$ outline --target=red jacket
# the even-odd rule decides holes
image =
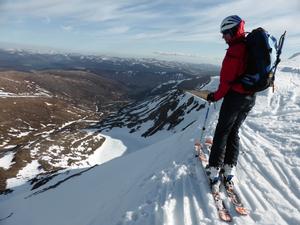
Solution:
[[[225,96],[229,90],[232,90],[244,94],[250,94],[250,92],[245,90],[241,84],[233,82],[240,76],[245,72],[246,66],[246,51],[245,38],[244,25],[244,21],[242,21],[239,26],[237,33],[232,39],[227,50],[225,57],[223,61],[221,70],[220,75],[220,83],[218,89],[214,94],[213,97],[216,102]]]

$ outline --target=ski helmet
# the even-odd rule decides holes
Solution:
[[[220,26],[220,29],[221,33],[233,33],[232,31],[239,25],[242,20],[239,16],[235,15],[231,15],[231,16],[226,17],[222,22]]]

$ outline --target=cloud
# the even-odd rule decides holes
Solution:
[[[66,26],[62,25],[61,28],[63,30],[69,32],[73,30],[73,27],[71,26]]]
[[[135,35],[134,35],[133,39],[138,39],[136,40],[143,39],[158,39],[166,38],[170,36],[174,36],[177,32],[178,31],[174,29],[170,29],[170,30],[161,31],[157,31],[151,32],[151,31],[139,33]]]
[[[129,31],[130,29],[130,27],[126,26],[118,26],[120,27],[115,27],[107,29],[105,32],[107,32],[109,34],[123,34]]]
[[[198,54],[185,53],[179,52],[166,52],[160,51],[156,51],[154,52],[153,53],[153,54],[165,56],[172,56],[187,57],[198,58],[203,57]]]
[[[219,65],[220,61],[221,63],[222,58],[214,56],[197,54],[192,53],[176,52],[157,51],[154,51],[153,54],[157,56],[158,56],[158,58],[170,60],[176,60],[180,59],[182,61],[186,61],[196,63],[202,62],[203,63],[209,63],[216,64],[217,61]]]
[[[47,16],[43,18],[42,21],[42,22],[46,24],[50,24],[51,22],[51,21],[50,17]]]
[[[156,28],[163,32],[167,29],[170,30],[179,30],[185,33],[185,37],[192,36],[183,40],[195,39],[192,37],[198,37],[206,39],[209,33],[209,37],[214,39],[219,38],[214,33],[219,33],[219,24],[222,19],[230,14],[238,14],[246,20],[246,24],[252,27],[262,24],[269,24],[271,28],[280,26],[271,21],[278,18],[285,17],[287,21],[299,21],[299,18],[300,4],[298,0],[267,0],[263,1],[259,0],[217,1],[213,3],[207,3],[207,1],[193,1],[185,2],[177,0],[154,1],[140,0],[117,1],[103,0],[99,1],[95,0],[74,0],[70,1],[66,0],[29,0],[25,1],[21,0],[5,1],[2,8],[7,14],[16,15],[23,15],[27,17],[42,17],[67,19],[77,23],[92,22],[108,22],[115,23],[114,28],[117,23],[121,23],[123,27],[145,27],[143,33],[148,34],[152,33],[151,28]],[[154,30],[154,34],[149,36],[150,38],[158,32]]]
[[[287,46],[291,47],[300,45],[300,37],[299,39],[300,27],[297,25],[300,20],[300,0],[230,0],[226,1],[220,0],[209,1],[199,0],[181,1],[183,0],[159,0],[155,1],[145,0],[128,0],[124,1],[98,0],[42,0],[19,0],[9,1],[7,0],[1,3],[0,12],[1,16],[0,21],[8,21],[7,27],[16,20],[40,21],[53,24],[68,24],[63,26],[58,25],[62,30],[70,32],[76,27],[77,36],[88,38],[101,39],[102,43],[115,39],[119,39],[119,43],[127,43],[137,41],[140,43],[153,42],[167,46],[172,42],[174,47],[176,43],[204,45],[214,45],[224,43],[221,37],[219,29],[219,25],[223,18],[232,14],[239,14],[246,22],[246,30],[250,31],[255,28],[260,26],[264,27],[271,33],[277,37],[285,30],[287,30]]]

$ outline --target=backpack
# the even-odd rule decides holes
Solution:
[[[247,91],[256,92],[263,91],[269,87],[274,85],[275,74],[277,66],[280,61],[280,56],[286,32],[282,35],[278,44],[276,38],[271,35],[266,31],[262,27],[255,29],[246,36],[246,43],[247,59],[246,72],[239,79],[239,81]]]

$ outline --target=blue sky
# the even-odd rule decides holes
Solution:
[[[220,23],[224,17],[234,14],[241,16],[246,22],[246,30],[249,31],[254,28],[261,26],[277,37],[287,29],[287,37],[284,52],[284,57],[288,57],[294,53],[300,51],[300,4],[300,0],[237,0],[233,1],[207,0],[166,0],[162,1],[148,0],[45,0],[0,0],[0,47],[5,48],[31,48],[43,50],[50,49],[66,51],[121,56],[152,57],[182,61],[220,63],[226,50],[226,45],[222,39],[219,30]]]

